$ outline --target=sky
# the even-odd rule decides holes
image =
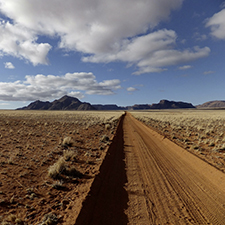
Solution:
[[[225,100],[225,1],[215,0],[194,1],[189,0],[73,0],[0,0],[0,109],[14,109],[27,105],[35,100],[52,101],[66,95],[78,98],[82,101],[94,104],[115,104],[122,106],[157,103],[162,99],[188,102],[195,105],[214,100]]]

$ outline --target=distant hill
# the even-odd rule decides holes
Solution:
[[[136,104],[132,106],[121,107],[116,105],[92,105],[98,110],[141,110],[158,109],[171,109],[188,108],[196,108],[190,103],[182,102],[178,102],[165,100],[161,100],[159,103],[150,105],[151,104]]]
[[[95,109],[100,110],[126,110],[126,107],[122,107],[118,106],[115,104],[108,104],[104,105],[100,104],[96,104],[92,105]]]
[[[104,105],[98,104],[92,105],[89,103],[81,102],[79,99],[72,97],[66,95],[59,99],[52,102],[47,101],[45,102],[38,100],[31,103],[27,106],[17,109],[20,110],[138,110],[159,109],[169,109],[190,108],[196,108],[190,103],[182,102],[178,102],[166,100],[161,100],[159,103],[150,105],[151,104],[136,104],[132,106],[128,106],[124,107],[118,106],[115,104],[108,104]]]
[[[200,108],[225,108],[225,101],[220,100],[217,100],[213,101],[209,101],[195,107]]]
[[[128,106],[128,109],[131,110],[144,110],[151,109],[151,105],[147,104],[136,104],[132,106]]]
[[[95,110],[95,108],[89,103],[82,102],[80,101],[76,98],[65,95],[66,96],[64,96],[58,100],[56,100],[52,102],[43,102],[38,100],[29,104],[28,106],[21,108],[17,109],[20,110]]]
[[[179,101],[179,102],[164,100],[162,100],[157,104],[153,104],[151,105],[151,109],[172,109],[187,108],[196,108],[190,103],[183,102]]]

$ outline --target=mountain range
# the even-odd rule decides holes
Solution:
[[[17,109],[20,110],[96,110],[90,103],[82,102],[79,99],[65,95],[61,98],[52,102],[47,101],[45,102],[38,100],[31,103],[29,105],[22,108]]]
[[[52,102],[47,101],[45,102],[38,100],[31,103],[27,106],[20,108],[16,109],[19,110],[132,110],[163,109],[169,109],[190,108],[196,108],[190,103],[182,102],[178,102],[165,100],[161,100],[159,103],[155,104],[136,104],[132,106],[121,107],[114,104],[109,105],[111,104],[103,105],[99,104],[91,105],[90,103],[82,102],[79,99],[65,95],[61,98]]]
[[[136,104],[132,106],[120,107],[116,105],[92,105],[98,110],[139,110],[156,109],[171,109],[188,108],[195,108],[191,103],[179,102],[165,100],[161,100],[159,103],[155,104]]]
[[[217,100],[213,101],[209,101],[195,107],[198,108],[200,109],[201,108],[225,108],[225,101],[220,100]]]

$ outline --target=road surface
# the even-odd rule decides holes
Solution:
[[[79,225],[83,224],[88,225],[113,225],[134,224],[143,225],[158,224],[162,225],[167,224],[225,224],[225,174],[163,137],[132,117],[128,112],[121,118],[116,134],[98,174],[93,183],[90,191],[85,201],[75,224]]]

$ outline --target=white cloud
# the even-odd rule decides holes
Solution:
[[[180,67],[179,66],[179,70],[186,70],[192,68],[192,66],[190,65],[185,65]]]
[[[98,83],[95,76],[91,73],[68,73],[63,76],[57,76],[51,75],[45,76],[41,74],[34,76],[27,75],[25,78],[27,80],[23,81],[9,82],[0,82],[0,100],[7,101],[31,101],[39,99],[42,100],[47,100],[59,97],[66,94],[79,98],[83,98],[84,96],[82,92],[92,95],[110,95],[114,94],[114,90],[121,89],[120,80],[106,80],[102,82]]]
[[[206,71],[202,74],[206,75],[215,73],[215,71]]]
[[[133,92],[139,90],[133,87],[128,87],[127,90],[129,92]]]
[[[130,37],[145,32],[150,27],[156,26],[160,21],[168,19],[169,16],[172,10],[178,9],[184,0],[138,0],[140,1],[132,0],[127,1],[113,0],[85,0],[81,1],[68,0],[64,1],[58,0],[31,0],[22,0],[18,1],[12,0],[0,0],[0,10],[6,15],[17,23],[31,30],[34,30],[47,35],[53,35],[58,34],[61,38],[61,46],[78,50],[84,52],[92,53],[107,51],[114,43],[122,38]]]
[[[171,49],[165,49],[154,52],[151,56],[143,60],[138,63],[138,66],[140,66],[140,71],[136,72],[137,75],[140,74],[145,71],[150,71],[155,69],[157,73],[162,71],[160,70],[166,70],[160,67],[162,67],[179,64],[184,63],[208,56],[210,52],[210,50],[208,47],[200,48],[196,46],[192,49],[187,49],[182,51]],[[159,71],[156,70],[158,69]]]
[[[11,24],[11,23],[0,20],[0,37],[1,35],[0,44],[0,54],[3,55],[11,55],[18,58],[25,59],[29,61],[34,65],[41,64],[46,64],[48,63],[47,56],[48,53],[51,48],[51,46],[47,43],[36,43],[37,39],[37,38],[34,32],[20,25],[16,24]]]
[[[209,56],[210,50],[208,47],[200,48],[197,46],[192,49],[186,49],[182,51],[174,49],[176,42],[177,34],[173,31],[164,29],[145,35],[121,42],[121,45],[117,52],[113,54],[103,54],[93,55],[88,57],[84,57],[82,61],[89,62],[107,62],[120,60],[121,61],[128,62],[132,64],[136,63],[139,68],[134,74],[138,75],[143,73],[147,73],[160,72],[167,70],[166,66],[174,65],[191,61],[204,57]]]
[[[47,35],[53,38],[60,37],[59,47],[90,54],[97,58],[107,55],[108,56],[112,55],[111,59],[107,57],[108,61],[121,60],[120,57],[115,57],[115,55],[123,53],[121,48],[125,47],[130,38],[146,33],[151,28],[157,26],[160,21],[168,19],[172,10],[180,9],[183,0],[131,0],[127,1],[113,0],[87,0],[79,1],[69,0],[65,1],[57,0],[22,0],[18,1],[10,0],[0,0],[0,8],[1,12],[11,19],[14,23],[2,23],[0,34],[6,33],[4,38],[0,37],[8,44],[0,43],[0,48],[3,54],[8,54],[27,59],[35,65],[40,63],[47,64],[47,54],[51,47],[48,43],[37,43],[38,35]],[[136,48],[135,43],[133,43],[133,52],[141,55]],[[144,35],[142,40],[149,42],[147,35]],[[133,58],[140,58],[138,56]],[[129,59],[129,61],[135,62]]]
[[[206,24],[206,27],[210,27],[211,29],[211,34],[215,37],[219,39],[224,39],[225,41],[225,9],[222,9],[221,11],[215,14],[210,18],[208,20]]]
[[[0,0],[0,11],[8,17],[12,19],[13,23],[6,22],[2,22],[0,26],[1,41],[0,42],[0,50],[3,54],[8,54],[31,61],[34,65],[48,63],[47,55],[51,47],[48,43],[38,43],[38,35],[47,35],[53,38],[60,38],[59,47],[67,50],[78,51],[84,53],[83,61],[96,63],[103,62],[123,61],[131,65],[137,65],[138,70],[133,74],[138,74],[154,72],[161,72],[167,70],[167,66],[188,62],[208,55],[210,51],[209,47],[201,48],[193,48],[181,50],[176,50],[176,40],[177,36],[174,31],[165,29],[150,33],[147,32],[158,25],[160,21],[168,19],[172,10],[180,9],[183,0],[127,0],[123,1],[119,0],[68,0],[64,1],[58,0],[22,0],[18,1],[12,0]]]
[[[5,63],[5,68],[10,69],[14,69],[15,68],[13,64],[10,62],[5,62],[4,65]]]

